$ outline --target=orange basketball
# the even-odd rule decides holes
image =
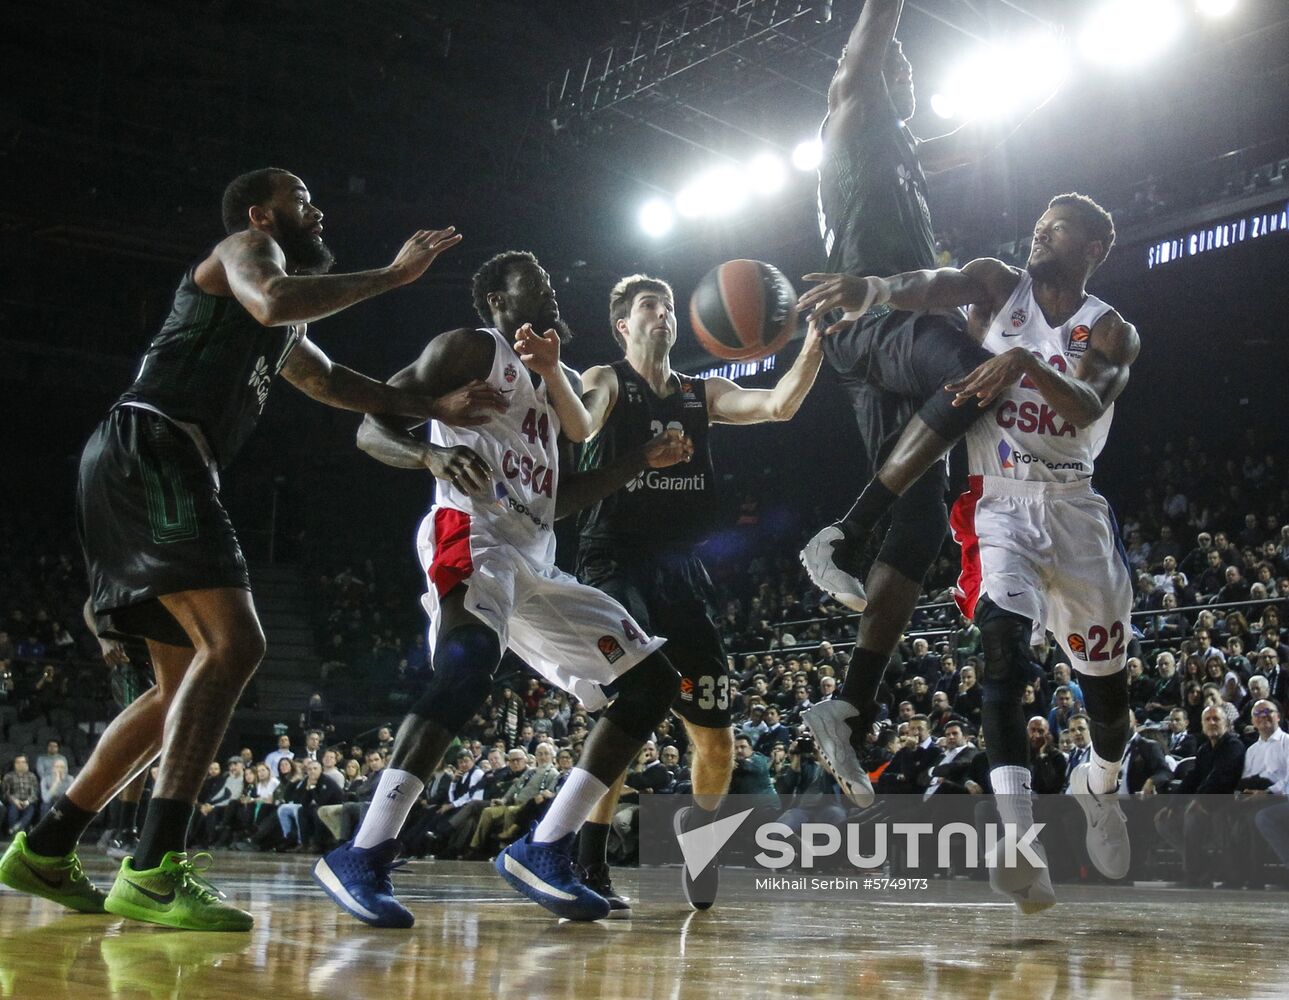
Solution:
[[[773,354],[786,344],[795,330],[797,315],[797,296],[790,281],[775,267],[762,261],[738,259],[719,264],[704,276],[691,298],[690,317],[695,335],[704,349],[717,358],[734,361],[753,361]]]

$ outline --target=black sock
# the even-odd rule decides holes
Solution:
[[[685,817],[683,827],[686,832],[711,823],[715,821],[718,811],[710,811],[703,808],[696,801]]]
[[[609,824],[596,823],[588,821],[582,826],[578,835],[577,857],[579,866],[587,870],[606,863],[608,836],[611,828]]]
[[[116,828],[119,834],[137,833],[137,826],[138,802],[127,802],[121,801],[119,805],[118,819]]]
[[[77,807],[64,794],[28,835],[27,845],[33,853],[46,857],[62,857],[73,851],[82,835],[97,814]]]
[[[891,658],[889,653],[883,653],[856,647],[840,690],[840,697],[860,709],[861,719],[872,712],[877,693],[887,666]]]
[[[838,524],[852,545],[864,542],[872,533],[882,517],[898,499],[897,495],[888,489],[876,476],[865,488],[850,510]]]
[[[136,853],[132,862],[133,868],[137,871],[158,867],[167,852],[182,852],[186,850],[187,833],[194,811],[194,805],[185,801],[160,798],[153,798],[150,803]]]

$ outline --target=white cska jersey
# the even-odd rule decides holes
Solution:
[[[536,385],[505,335],[491,328],[482,330],[492,336],[497,346],[487,382],[508,397],[510,407],[504,412],[491,412],[488,422],[474,427],[451,427],[434,420],[430,439],[436,445],[469,447],[483,458],[494,472],[494,501],[478,500],[462,492],[444,480],[436,480],[436,507],[450,507],[468,514],[478,527],[489,526],[492,536],[515,547],[539,567],[553,566],[556,546],[553,529],[558,471],[558,440],[561,424],[553,406],[548,400],[544,379]],[[563,366],[576,391],[580,381],[577,373]]]
[[[993,408],[973,425],[967,436],[970,474],[1038,482],[1066,483],[1091,478],[1095,461],[1105,443],[1113,417],[1113,404],[1091,426],[1081,429],[1058,415],[1026,377],[1000,394]],[[982,345],[996,355],[1021,346],[1061,372],[1073,371],[1088,349],[1092,327],[1112,308],[1090,294],[1074,315],[1057,328],[1049,326],[1034,297],[1032,276],[1024,272],[1011,296],[993,320]]]

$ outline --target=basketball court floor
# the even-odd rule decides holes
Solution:
[[[1008,1000],[1284,997],[1289,973],[1289,894],[1273,891],[1219,892],[1058,886],[1061,904],[1041,915],[1025,919],[980,883],[931,881],[927,890],[868,894],[864,899],[733,894],[734,899],[702,914],[673,901],[678,869],[625,870],[617,878],[622,890],[637,899],[633,920],[582,924],[561,922],[513,894],[487,863],[413,862],[397,875],[401,895],[418,916],[412,931],[371,930],[340,912],[312,886],[307,858],[224,854],[214,874],[221,888],[255,913],[256,925],[250,934],[209,934],[164,930],[105,916],[81,916],[0,887],[0,997],[27,1000],[106,998],[268,1000],[425,997],[576,998],[903,997],[1004,998]],[[111,862],[88,854],[85,866],[101,886],[110,882]],[[733,890],[750,872],[726,872]]]

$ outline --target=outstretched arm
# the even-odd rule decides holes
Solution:
[[[844,318],[823,331],[832,335],[873,307],[886,304],[900,310],[917,311],[964,306],[981,306],[991,313],[996,312],[1014,289],[1019,279],[1019,272],[995,258],[981,258],[970,262],[962,268],[945,268],[905,272],[886,278],[873,276],[863,277],[847,274],[808,273],[803,279],[819,283],[801,295],[798,304],[799,310],[819,318],[836,309],[843,310]]]
[[[1087,427],[1101,416],[1126,387],[1130,367],[1140,351],[1139,335],[1133,326],[1112,311],[1100,319],[1091,332],[1088,350],[1073,374],[1064,373],[1022,348],[1012,349],[984,363],[963,379],[945,387],[956,394],[954,406],[963,405],[974,400],[982,408],[989,406],[999,393],[1027,375],[1047,403],[1063,418],[1079,428]]]
[[[391,387],[430,394],[443,406],[448,406],[460,413],[483,414],[490,408],[504,409],[505,399],[485,382],[492,365],[495,343],[488,334],[473,329],[458,329],[433,339],[415,362],[394,375],[388,382]],[[491,497],[493,474],[485,462],[469,449],[436,446],[411,433],[423,420],[384,416],[368,413],[358,431],[357,442],[360,449],[384,464],[404,468],[428,468],[436,477],[456,483],[469,492]]]
[[[801,350],[792,366],[772,389],[758,389],[741,387],[729,379],[717,377],[707,379],[707,400],[709,417],[712,423],[745,424],[790,420],[795,415],[814,384],[823,356],[821,336],[817,324],[811,320]]]
[[[221,267],[229,291],[257,322],[265,326],[278,326],[321,319],[371,297],[416,280],[423,274],[438,255],[460,241],[461,237],[451,226],[444,230],[421,230],[409,239],[389,266],[375,270],[335,275],[287,275],[285,256],[276,241],[259,230],[248,230],[228,236],[216,247],[212,256]]]
[[[580,443],[591,437],[597,428],[592,427],[592,418],[581,398],[579,389],[574,388],[560,360],[560,342],[558,333],[553,329],[542,335],[537,334],[531,324],[524,324],[515,333],[514,349],[526,367],[541,376],[546,385],[547,395],[560,421],[562,433],[572,442]]]
[[[426,395],[411,388],[400,388],[378,381],[332,361],[325,353],[306,337],[302,337],[288,357],[280,372],[287,381],[313,399],[333,407],[360,412],[409,417],[418,420],[456,418],[449,422],[465,424],[480,423],[487,419],[486,412],[464,415],[454,413],[449,401]],[[495,391],[493,396],[477,400],[481,411],[487,403],[499,409],[505,400]]]
[[[867,0],[847,41],[832,88],[836,102],[830,106],[827,131],[830,142],[840,136],[843,141],[857,134],[866,115],[883,102],[889,105],[889,96],[883,74],[887,52],[894,38],[904,0]]]

